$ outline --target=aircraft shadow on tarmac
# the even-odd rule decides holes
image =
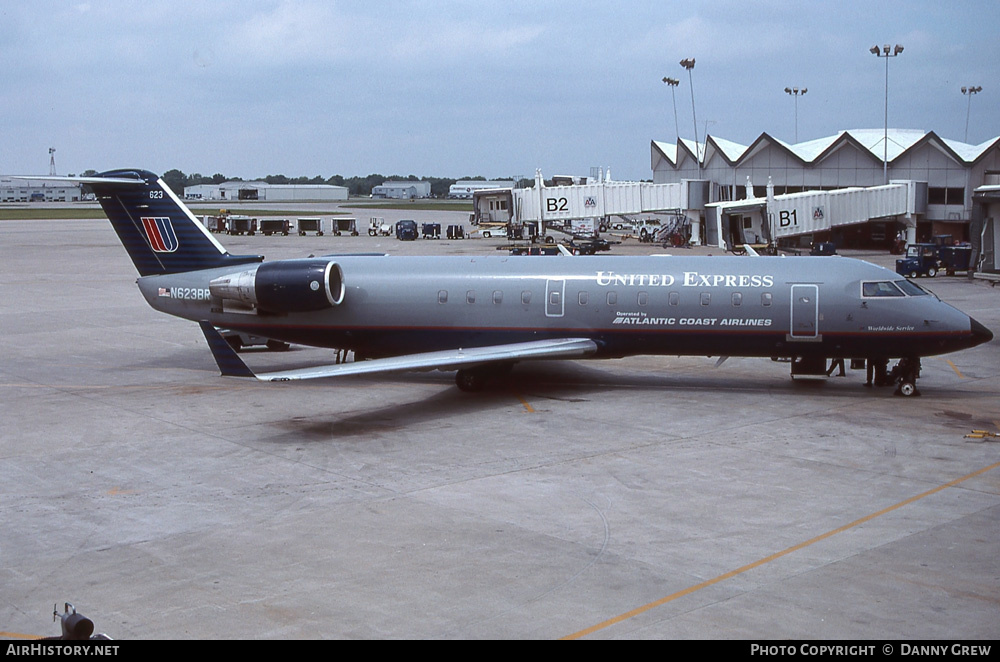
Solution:
[[[365,441],[372,435],[384,435],[429,423],[460,417],[474,411],[481,414],[525,407],[550,412],[561,403],[585,403],[615,390],[663,394],[663,407],[669,408],[671,396],[705,393],[723,405],[729,397],[739,393],[743,397],[780,398],[819,397],[868,399],[872,393],[862,388],[862,379],[830,378],[829,383],[792,380],[780,371],[771,370],[757,376],[727,374],[724,369],[714,370],[706,359],[705,372],[669,373],[612,371],[593,365],[560,361],[542,361],[516,366],[511,373],[488,383],[482,392],[474,393],[461,392],[453,383],[453,373],[440,371],[403,373],[379,377],[362,376],[327,382],[324,386],[332,389],[371,388],[387,384],[398,386],[438,384],[442,390],[427,397],[408,402],[388,401],[384,395],[372,401],[376,405],[338,415],[326,410],[316,415],[275,420],[273,424],[286,431],[269,440],[275,443],[323,442],[335,439]],[[298,383],[264,385],[268,388],[307,388],[313,393],[319,384]],[[876,391],[890,398],[892,388]]]

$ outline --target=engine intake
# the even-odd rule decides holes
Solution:
[[[212,296],[227,300],[238,301],[264,312],[281,313],[313,312],[339,305],[343,301],[345,290],[342,268],[335,262],[321,259],[305,259],[301,260],[282,260],[262,263],[251,269],[213,279],[208,286]]]

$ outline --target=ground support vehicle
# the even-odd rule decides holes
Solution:
[[[536,245],[514,245],[507,247],[511,255],[560,255],[559,247],[555,245]]]
[[[657,237],[662,229],[662,225],[659,219],[643,219],[636,223],[633,230],[638,234],[639,241],[642,243],[652,243],[657,241]]]
[[[655,235],[662,244],[663,248],[672,247],[677,248],[689,245],[691,234],[691,227],[690,220],[683,216],[677,216],[665,227]]]
[[[969,271],[972,249],[971,245],[965,244],[957,245],[941,246],[938,252],[940,264],[940,268],[944,269],[949,276],[953,275],[958,271]]]
[[[257,219],[244,216],[229,215],[228,219],[227,228],[227,233],[231,235],[241,235],[245,234],[252,237],[256,232],[258,223]]]
[[[486,227],[479,230],[481,237],[489,239],[490,238],[508,238],[507,228],[503,226],[499,226],[497,227]]]
[[[395,229],[396,239],[403,241],[411,241],[416,240],[418,235],[416,222],[412,220],[401,220],[396,223]]]
[[[421,234],[424,239],[440,239],[441,235],[441,223],[422,223],[421,228]]]
[[[258,224],[258,228],[261,233],[266,236],[273,234],[280,234],[283,236],[288,236],[290,229],[290,222],[286,219],[261,219]]]
[[[829,256],[837,254],[835,244],[832,242],[817,242],[812,247],[809,254],[813,256]]]
[[[385,221],[385,219],[381,217],[371,217],[368,232],[369,236],[392,236],[393,232],[393,226]]]
[[[355,218],[342,218],[334,217],[332,220],[332,231],[335,236],[340,236],[346,232],[352,236],[358,236],[359,232],[357,226],[357,222]]]
[[[612,243],[621,243],[619,242],[610,242],[602,238],[594,237],[575,237],[565,244],[574,255],[594,255],[598,252],[606,251],[610,251]]]
[[[941,266],[938,253],[938,245],[930,243],[915,243],[908,246],[905,257],[896,260],[896,273],[913,278],[920,276],[935,277]]]
[[[447,239],[465,239],[464,227],[460,225],[449,225],[447,229]]]
[[[217,233],[227,233],[227,217],[223,215],[221,216],[206,216],[205,219],[207,228],[210,232]]]
[[[323,222],[321,218],[297,218],[297,231],[300,236],[304,236],[309,232],[315,232],[317,236],[323,236]]]
[[[507,237],[507,223],[480,223],[479,228],[480,235],[484,238],[499,237]]]

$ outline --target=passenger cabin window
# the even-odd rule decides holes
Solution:
[[[503,295],[502,291],[493,291],[493,303],[498,305],[502,303]]]
[[[466,297],[467,303],[472,304],[474,304],[476,299],[475,291],[470,289],[467,293]]]
[[[446,304],[448,299],[448,292],[445,290],[440,290],[438,293],[438,304]]]
[[[639,306],[646,306],[648,303],[648,292],[639,292],[637,298],[637,302]]]
[[[764,307],[770,307],[772,303],[772,293],[762,293],[761,298],[761,305]]]
[[[862,283],[862,297],[900,297],[904,296],[903,292],[891,282],[885,281],[880,282],[866,282]]]
[[[675,306],[679,305],[679,292],[670,292],[668,296],[668,302],[670,306]]]
[[[587,305],[589,301],[589,296],[588,292],[580,291],[578,297],[578,301],[580,305]]]
[[[522,291],[521,298],[522,304],[526,305],[530,304],[531,298],[531,291]]]
[[[617,292],[608,292],[607,297],[607,305],[617,305]]]
[[[700,296],[700,302],[702,306],[706,306],[710,305],[711,301],[711,294],[706,292],[702,292]]]
[[[742,297],[743,297],[742,293],[737,292],[732,294],[732,305],[735,307],[741,306],[742,302]]]

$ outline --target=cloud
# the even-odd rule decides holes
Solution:
[[[396,3],[380,4],[380,11],[351,11],[337,4],[284,1],[264,11],[244,11],[233,27],[223,36],[224,48],[231,63],[249,63],[270,69],[280,69],[287,66],[311,67],[344,64],[367,67],[370,72],[373,67],[413,69],[445,63],[467,63],[506,55],[535,41],[545,32],[541,25],[490,23],[488,14],[472,11],[452,13],[433,6],[425,8],[422,4],[401,8]]]

